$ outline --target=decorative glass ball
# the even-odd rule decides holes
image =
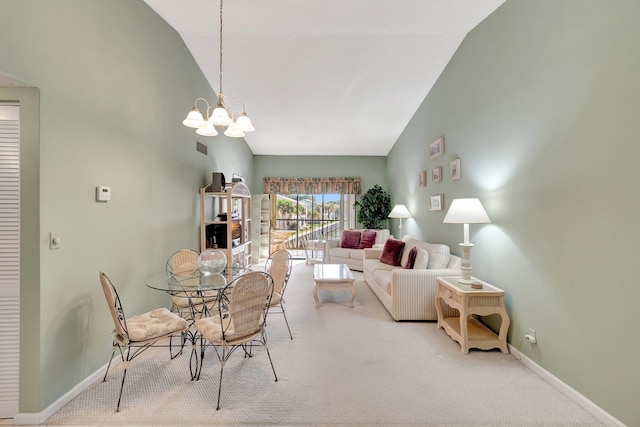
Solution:
[[[221,273],[225,269],[227,261],[225,253],[223,251],[215,249],[209,249],[204,251],[199,255],[198,264],[198,268],[204,276],[212,275],[216,275]]]

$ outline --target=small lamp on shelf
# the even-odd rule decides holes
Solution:
[[[462,199],[454,199],[442,223],[460,223],[464,224],[464,242],[460,244],[463,252],[462,269],[463,278],[457,282],[469,285],[473,288],[482,288],[482,285],[471,279],[471,269],[470,255],[471,249],[474,245],[469,242],[469,224],[474,223],[489,223],[491,222],[479,199],[475,198],[466,198]]]
[[[399,231],[399,238],[403,238],[402,229],[402,219],[411,218],[411,215],[406,206],[402,204],[396,204],[388,216],[390,218],[400,218]]]

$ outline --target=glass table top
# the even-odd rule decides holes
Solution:
[[[228,267],[219,274],[211,275],[204,274],[198,269],[185,272],[173,273],[165,271],[154,274],[145,280],[145,284],[150,288],[163,291],[170,293],[176,293],[186,291],[205,291],[218,290],[223,288],[232,280],[250,271],[247,267]]]

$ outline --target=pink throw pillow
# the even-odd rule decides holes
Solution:
[[[344,231],[342,235],[341,248],[358,249],[359,247],[361,236],[361,232],[357,231]]]
[[[393,239],[388,239],[385,244],[379,259],[380,262],[393,266],[400,266],[400,261],[405,244],[405,242]]]
[[[372,248],[375,243],[377,233],[374,231],[372,231],[367,230],[362,232],[360,243],[358,249],[361,249]]]

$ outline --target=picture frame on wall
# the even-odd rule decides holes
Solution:
[[[429,203],[429,211],[442,211],[443,207],[443,194],[437,194],[439,195],[434,195],[430,196]]]
[[[429,159],[432,160],[436,159],[444,155],[444,139],[443,135],[432,142],[429,146]]]
[[[432,182],[434,183],[438,183],[442,181],[442,166],[435,168],[432,171]]]
[[[424,170],[419,174],[419,187],[426,187],[427,185],[427,172],[428,171]]]
[[[461,168],[460,159],[456,159],[450,162],[450,178],[452,181],[459,180],[461,177]]]

